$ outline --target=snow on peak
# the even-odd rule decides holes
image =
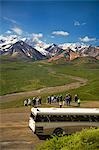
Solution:
[[[59,47],[63,48],[61,49],[66,49],[70,48],[71,50],[76,51],[81,49],[85,47],[88,47],[90,45],[86,45],[83,43],[62,43],[64,44],[60,44]]]
[[[27,38],[25,41],[26,43],[33,47],[43,55],[45,55],[45,57],[48,53],[45,49],[50,46],[50,44],[46,44],[46,43],[40,40],[35,41],[34,42],[32,38]]]
[[[1,40],[0,45],[0,49],[2,50],[6,50],[7,52],[7,50],[12,44],[16,43],[19,39],[16,35],[4,36],[1,35],[0,38],[0,42]]]
[[[0,35],[0,50],[3,51],[8,51],[11,46],[17,42],[20,41],[22,41],[33,47],[34,48],[38,51],[43,55],[47,56],[49,55],[49,51],[47,51],[48,47],[50,49],[54,49],[54,53],[58,52],[57,51],[57,48],[60,48],[65,50],[69,48],[74,51],[81,50],[83,48],[85,48],[89,46],[90,45],[86,45],[83,43],[78,43],[80,42],[76,43],[65,43],[57,45],[53,43],[49,43],[51,44],[42,41],[42,40],[39,39],[33,40],[33,37],[29,36],[31,37],[23,37],[15,35],[5,35],[7,36]],[[24,44],[21,42],[21,46],[22,45]]]
[[[38,51],[43,55],[45,55],[45,56],[49,54],[50,53],[46,51],[43,47],[35,46],[34,48]]]

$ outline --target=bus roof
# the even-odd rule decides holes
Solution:
[[[80,115],[85,115],[83,114],[88,115],[99,115],[99,109],[97,108],[31,108],[31,112],[35,115],[40,114],[51,115],[55,115],[53,114],[57,115],[55,114],[62,115],[67,115],[65,114],[69,115],[70,114],[75,115],[79,114]]]

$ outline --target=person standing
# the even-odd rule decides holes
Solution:
[[[65,99],[63,99],[63,107],[65,104]]]
[[[36,107],[40,106],[39,105],[39,97],[37,97],[36,100]]]
[[[72,97],[69,93],[68,96],[68,103],[69,107],[72,100]]]
[[[42,99],[40,95],[39,99],[39,103],[41,106],[42,102]]]
[[[52,103],[52,99],[50,95],[49,100],[50,105]]]
[[[57,99],[57,103],[59,103],[59,96],[57,96],[56,99]]]
[[[27,106],[28,103],[27,100],[28,99],[24,100],[24,106]]]
[[[62,95],[60,95],[60,100],[62,103]]]
[[[49,102],[50,100],[50,96],[48,96],[47,99],[47,103],[51,103]]]
[[[28,98],[28,106],[32,105],[31,104],[31,100],[32,99]]]
[[[33,101],[32,99],[33,103],[34,108],[36,104],[36,97],[33,97]]]
[[[62,101],[59,101],[59,105],[61,109],[62,107]]]
[[[78,97],[77,93],[74,97],[74,101],[77,102],[79,98]]]
[[[80,107],[80,99],[77,100],[78,107]]]
[[[69,105],[69,98],[68,94],[66,94],[66,98],[65,98],[67,106]]]
[[[52,104],[54,101],[54,96],[52,94],[51,99]]]

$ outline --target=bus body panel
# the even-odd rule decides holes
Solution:
[[[29,121],[29,126],[33,132],[39,135],[50,135],[54,133],[55,129],[57,129],[59,128],[63,130],[65,134],[70,134],[75,132],[78,131],[82,130],[84,128],[95,127],[95,128],[99,127],[99,109],[95,108],[86,109],[86,108],[52,108],[32,108],[31,111],[31,115]],[[68,119],[69,117],[69,121]]]
[[[99,123],[93,122],[82,122],[84,123],[80,122],[71,122],[73,123],[69,122],[57,122],[59,123],[55,122],[48,123],[50,122],[46,123],[37,123],[35,128],[42,127],[42,132],[38,132],[36,129],[36,134],[45,135],[50,135],[54,133],[55,129],[60,128],[64,131],[65,134],[69,134],[73,133],[77,131],[79,131],[85,128],[95,127],[99,127]]]

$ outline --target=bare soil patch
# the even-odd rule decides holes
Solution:
[[[24,108],[9,109],[1,110],[1,114],[0,129],[1,137],[0,135],[0,140],[1,150],[34,150],[37,144],[41,143],[42,141],[35,135],[32,132],[29,128],[28,126],[28,122],[30,113],[30,107],[26,108],[22,107]]]

